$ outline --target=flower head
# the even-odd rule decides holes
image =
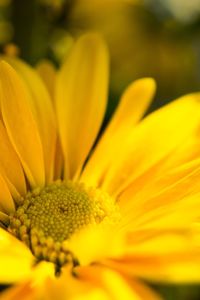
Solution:
[[[127,88],[113,117],[101,137],[97,139],[106,109],[108,82],[108,55],[106,46],[99,36],[89,33],[77,41],[60,70],[57,73],[51,65],[44,63],[36,71],[17,58],[7,57],[0,64],[0,105],[1,109],[0,126],[0,209],[0,242],[0,279],[2,283],[19,283],[2,294],[2,299],[86,299],[160,299],[148,287],[142,284],[138,278],[170,281],[199,280],[199,264],[200,260],[198,230],[200,189],[198,184],[200,173],[199,145],[200,103],[198,93],[184,96],[140,121],[150,103],[155,91],[155,84],[152,78],[141,79],[133,83]]]

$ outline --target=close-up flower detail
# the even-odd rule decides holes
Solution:
[[[107,105],[109,81],[109,55],[106,44],[97,33],[88,33],[77,39],[58,70],[48,61],[41,61],[35,69],[17,57],[2,54],[0,64],[0,249],[0,283],[8,286],[0,295],[0,299],[32,299],[36,300],[93,299],[101,300],[112,299],[154,300],[162,298],[146,283],[164,282],[169,283],[200,282],[200,250],[199,227],[200,189],[199,183],[200,169],[199,131],[200,127],[200,93],[187,94],[148,115],[147,112],[155,93],[156,85],[152,78],[139,79],[130,84],[122,95],[118,106],[108,124],[103,125]]]

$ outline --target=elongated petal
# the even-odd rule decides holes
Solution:
[[[195,224],[191,228],[181,229],[159,229],[161,228],[153,229],[149,228],[145,229],[137,230],[127,233],[127,243],[126,254],[131,256],[135,255],[140,256],[157,256],[159,257],[163,255],[172,255],[179,253],[191,253],[192,251],[197,254],[199,250],[199,238],[198,236],[199,232],[195,228]]]
[[[70,250],[74,253],[76,257],[78,257],[81,265],[89,265],[96,261],[99,261],[106,257],[119,257],[124,251],[124,241],[122,235],[113,235],[113,231],[115,230],[115,226],[99,226],[89,227],[81,231],[72,237],[69,242],[69,246]],[[87,241],[87,243],[84,242]],[[108,246],[109,243],[109,248]]]
[[[56,75],[56,71],[53,65],[50,61],[44,60],[37,64],[36,69],[38,73],[42,79],[48,91],[50,96],[51,96],[51,100],[53,101],[54,104],[55,96],[55,89]]]
[[[181,167],[158,178],[152,185],[147,183],[147,188],[145,192],[145,185],[144,188],[144,192],[133,193],[131,198],[128,198],[128,190],[123,196],[123,202],[121,206],[121,212],[123,217],[121,221],[124,230],[131,230],[134,228],[176,228],[189,228],[193,222],[197,220],[199,216],[198,208],[200,204],[200,189],[199,185],[200,167],[200,159],[197,162]]]
[[[29,99],[30,101],[29,105],[32,111],[37,122],[38,129],[40,136],[43,148],[45,168],[45,172],[46,182],[50,182],[53,177],[54,159],[55,155],[56,139],[56,126],[55,115],[54,115],[52,102],[44,85],[42,81],[35,70],[29,66],[24,62],[16,58],[7,58],[7,60],[15,69],[21,76],[25,84],[27,91],[30,95]]]
[[[9,139],[5,128],[1,120],[0,123],[0,151],[1,155],[0,160],[0,172],[6,179],[8,183],[8,185],[12,194],[12,186],[14,186],[17,190],[19,194],[24,195],[26,191],[26,187],[24,175],[23,170],[18,157]]]
[[[94,285],[101,288],[108,295],[110,299],[118,300],[122,299],[143,300],[147,299],[152,300],[157,300],[162,299],[148,288],[138,282],[134,280],[129,280],[124,276],[112,270],[107,269],[100,266],[94,266],[92,267],[80,268],[77,272],[82,280],[88,280],[92,281]]]
[[[59,128],[65,163],[65,177],[74,177],[79,173],[86,158],[95,140],[101,125],[106,106],[108,81],[108,56],[106,47],[100,38],[94,34],[87,34],[79,39],[76,43],[58,75],[58,79],[56,89],[56,102]]]
[[[96,265],[87,267],[80,267],[76,268],[77,277],[73,277],[69,272],[69,268],[64,269],[61,277],[56,280],[47,280],[46,284],[44,288],[44,292],[46,297],[48,297],[44,299],[52,300],[56,298],[60,300],[70,299],[77,300],[92,300],[96,299],[101,300],[116,300],[120,299],[143,300],[160,300],[160,297],[157,295],[150,289],[139,282],[134,280],[128,280],[126,277],[116,273],[116,272],[103,267]]]
[[[47,279],[44,286],[43,287],[43,294],[41,294],[41,298],[43,299],[45,295],[45,299],[50,300],[58,299],[61,300],[71,299],[76,300],[92,300],[96,299],[101,300],[109,300],[108,296],[106,294],[102,289],[98,288],[91,282],[84,280],[75,277],[70,274],[69,268],[66,267],[66,270],[64,267],[62,272],[62,276],[59,277],[58,280],[51,279]]]
[[[156,85],[154,79],[150,78],[143,78],[135,81],[131,84],[128,87],[122,95],[120,102],[108,128],[107,127],[107,131],[109,130],[111,135],[116,131],[114,130],[119,130],[119,126],[132,126],[138,123],[141,119],[145,113],[150,104],[155,93]]]
[[[196,243],[195,238],[191,230],[183,232],[155,230],[154,231],[148,230],[145,232],[138,232],[138,236],[132,233],[132,244],[129,239],[130,244],[127,248],[127,255],[125,255],[121,258],[111,260],[109,259],[103,263],[117,270],[130,276],[137,276],[148,279],[153,280],[169,282],[199,282],[200,278],[199,270],[200,264],[200,258],[199,243]]]
[[[17,300],[15,299],[29,300],[48,299],[47,297],[47,293],[43,294],[43,290],[47,289],[46,288],[46,280],[52,278],[55,282],[54,268],[53,264],[45,262],[39,262],[41,263],[36,266],[32,266],[32,268],[30,268],[30,272],[27,273],[19,282],[5,291],[5,292],[0,294],[0,300],[12,300],[10,299]]]
[[[43,152],[40,138],[36,123],[29,105],[29,95],[27,94],[23,84],[13,69],[5,62],[0,62],[0,77],[1,89],[0,100],[2,113],[4,122],[11,142],[19,157],[29,181],[32,187],[38,185],[40,186],[44,185],[45,180]]]
[[[4,214],[1,210],[0,212],[0,222],[2,226],[1,227],[5,225],[9,225],[9,217],[5,212]]]
[[[142,207],[143,203],[156,196],[161,195],[169,190],[174,189],[180,185],[187,187],[195,193],[198,191],[198,185],[197,183],[200,165],[200,158],[198,158],[182,165],[181,166],[172,168],[163,172],[157,172],[157,168],[162,170],[162,163],[157,166],[151,169],[132,183],[118,198],[118,202],[120,206],[121,211],[129,211],[132,206],[132,208],[138,206]],[[182,193],[187,193],[187,189],[180,189],[182,188],[176,190],[176,195],[181,197]],[[168,203],[174,202],[176,200],[171,198]]]
[[[23,283],[13,287],[11,287],[5,291],[0,293],[0,300],[14,300],[18,299],[23,300],[35,300],[35,297],[33,287],[31,286],[31,282],[26,282],[24,283]]]
[[[183,143],[166,159],[160,164],[159,171],[164,173],[166,171],[177,166],[177,167],[182,165],[193,161],[199,159],[200,155],[200,134],[199,129],[196,131]]]
[[[5,181],[3,177],[0,174],[0,210],[2,210],[6,213],[14,212],[15,211],[15,207],[14,202],[12,198],[11,194]]]
[[[109,169],[102,184],[102,187],[111,193],[116,195],[122,191],[126,186],[144,173],[150,168],[166,157],[192,134],[196,131],[199,125],[200,115],[200,93],[185,96],[153,113],[143,120],[133,131],[131,135],[127,136],[123,144],[119,141],[113,145],[112,158],[109,165]]]
[[[92,156],[89,160],[85,168],[81,177],[81,180],[85,181],[93,185],[98,185],[108,167],[110,160],[112,160],[113,152],[113,145],[118,145],[122,146],[124,142],[124,139],[132,133],[134,127],[138,122],[141,118],[145,112],[151,101],[155,92],[155,83],[153,79],[149,78],[145,78],[136,81],[131,84],[124,93],[121,98],[120,103],[116,111],[104,133],[101,139],[98,143],[94,152]]]
[[[1,264],[0,273],[0,282],[5,284],[6,283],[11,283],[19,281],[25,278],[31,273],[31,268],[33,260],[33,257],[31,253],[25,245],[21,242],[12,236],[4,230],[0,228],[0,266]]]
[[[55,156],[54,169],[54,180],[62,178],[64,165],[64,160],[61,146],[59,137],[57,137],[56,146]]]

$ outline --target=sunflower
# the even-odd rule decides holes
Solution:
[[[58,73],[48,62],[42,62],[36,71],[18,58],[6,57],[0,63],[0,191],[0,283],[5,284],[15,284],[1,294],[0,299],[130,299],[161,299],[142,280],[173,282],[199,281],[200,250],[199,246],[200,164],[199,151],[200,97],[198,93],[185,96],[152,113],[139,122],[147,109],[155,92],[155,83],[153,79],[146,78],[135,81],[126,89],[112,118],[104,132],[100,134],[106,106],[109,76],[109,60],[106,46],[98,35],[91,33],[78,38]]]

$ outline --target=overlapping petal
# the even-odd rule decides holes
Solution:
[[[193,94],[187,95],[171,103],[148,116],[133,130],[131,134],[126,137],[123,144],[118,139],[117,143],[112,145],[112,154],[105,177],[102,183],[102,187],[112,194],[117,195],[129,184],[163,159],[171,154],[179,145],[185,141],[199,128],[200,112],[200,95],[198,94]]]
[[[117,300],[121,299],[140,300],[160,300],[159,296],[139,282],[134,280],[132,282],[125,277],[111,270],[100,267],[102,266],[94,265],[96,266],[83,267],[77,268],[76,273],[77,274],[74,278],[68,274],[70,272],[64,272],[62,277],[57,280],[58,281],[49,280],[46,282],[47,286],[44,292],[48,300],[53,300],[56,296],[61,300],[69,299],[80,300],[85,299],[111,300],[109,299]]]
[[[137,281],[128,279],[124,276],[117,273],[112,270],[107,269],[97,265],[92,267],[80,268],[77,272],[82,280],[88,280],[92,282],[94,286],[101,288],[107,295],[109,299],[118,300],[122,299],[139,300],[143,300],[147,299],[152,300],[157,300],[162,299],[158,295]]]
[[[13,287],[3,292],[1,292],[0,296],[0,300],[14,300],[18,299],[23,300],[34,300],[35,298],[34,290],[32,286],[31,287],[31,282],[27,282]]]
[[[104,133],[102,137],[85,167],[82,175],[80,179],[90,184],[95,186],[100,184],[103,179],[111,161],[112,161],[113,153],[116,147],[123,147],[124,142],[128,136],[132,133],[133,129],[144,114],[150,103],[152,99],[155,92],[155,83],[153,79],[149,78],[145,78],[136,81],[131,84],[124,93],[121,98],[120,103],[116,111]],[[98,162],[102,162],[99,164]]]
[[[26,185],[23,170],[18,157],[9,139],[5,128],[2,121],[0,121],[0,151],[1,155],[0,162],[0,172],[6,180],[8,184],[10,190],[13,196],[16,197],[20,195],[24,195],[26,191]]]
[[[4,123],[8,133],[9,138],[15,150],[19,157],[27,177],[32,187],[35,186],[43,186],[45,182],[44,156],[40,137],[37,125],[30,106],[30,100],[29,95],[24,87],[23,83],[16,73],[6,62],[0,62],[0,97],[1,109]]]
[[[165,173],[151,181],[147,182],[146,187],[144,183],[142,189],[139,184],[135,186],[133,184],[123,193],[119,199],[119,204],[121,208],[122,217],[121,225],[124,230],[128,230],[134,228],[162,228],[189,228],[190,225],[198,219],[199,215],[198,208],[200,204],[200,189],[199,185],[200,167],[200,161],[199,159],[191,163],[188,163]]]
[[[15,211],[15,207],[14,202],[8,187],[4,178],[0,175],[0,207],[0,211],[2,211],[8,214]]]
[[[168,231],[164,230],[146,230],[138,232],[138,236],[136,233],[132,233],[129,237],[129,245],[127,248],[127,254],[119,258],[105,260],[104,264],[126,275],[140,277],[150,280],[161,282],[161,281],[179,283],[188,282],[199,282],[200,278],[199,269],[200,264],[199,247],[199,240],[197,243],[195,236],[196,232],[188,231],[183,232],[174,230]]]
[[[31,101],[28,103],[36,120],[41,141],[44,155],[45,173],[46,182],[48,183],[52,180],[53,176],[54,168],[55,150],[56,146],[56,124],[55,115],[53,109],[53,105],[50,97],[42,81],[38,75],[37,75],[36,71],[24,62],[16,58],[7,58],[7,60],[15,69],[20,75],[23,80],[25,84],[24,88],[27,88],[27,93],[31,96],[27,99]]]
[[[72,178],[77,176],[80,172],[84,162],[96,138],[104,116],[107,99],[108,77],[108,56],[106,47],[99,36],[95,34],[88,34],[79,39],[63,65],[57,79],[56,90],[56,103],[59,129],[65,162],[65,178]]]
[[[1,264],[0,273],[0,282],[6,284],[17,282],[26,278],[31,274],[31,269],[33,262],[33,257],[29,249],[21,242],[12,236],[0,227],[0,266]]]
[[[55,89],[56,75],[56,71],[53,65],[50,61],[46,60],[43,60],[37,64],[36,69],[38,73],[42,79],[51,97],[52,102],[54,103],[55,99]]]

